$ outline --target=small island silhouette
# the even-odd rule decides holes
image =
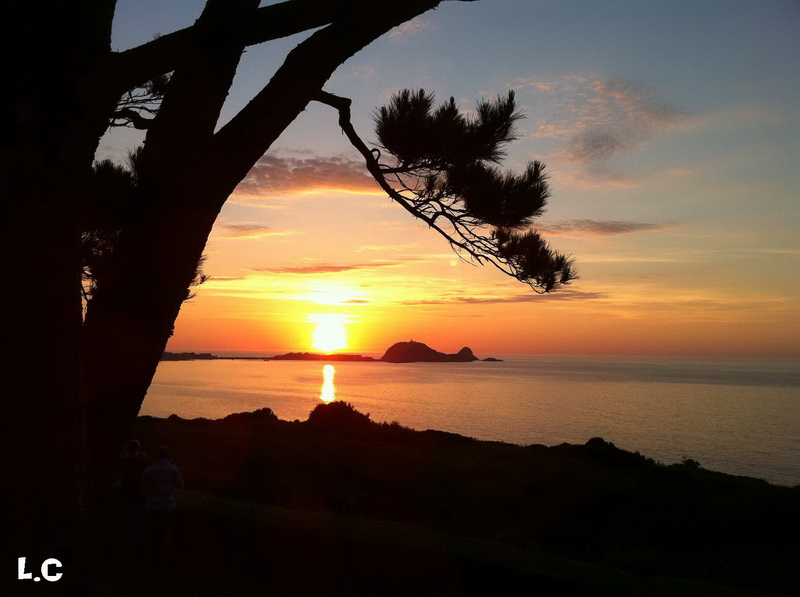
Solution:
[[[334,353],[330,354],[301,352],[292,352],[267,358],[264,360],[300,360],[323,361],[376,361],[373,357],[356,354]]]
[[[398,342],[388,348],[380,360],[386,362],[398,363],[421,362],[470,362],[479,360],[469,347],[464,347],[455,354],[446,354],[435,350],[423,343],[411,340],[407,342]]]
[[[389,347],[380,359],[358,354],[332,353],[333,354],[301,352],[291,352],[270,357],[232,356],[220,356],[209,353],[181,352],[180,353],[164,352],[161,361],[212,360],[226,359],[231,360],[293,360],[316,361],[345,361],[368,362],[408,363],[417,362],[470,362],[482,360],[475,356],[471,348],[465,346],[455,354],[449,354],[438,351],[421,342],[410,340],[406,342],[398,342]],[[489,356],[482,361],[498,362],[503,360]]]

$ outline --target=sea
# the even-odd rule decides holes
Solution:
[[[142,407],[141,414],[162,417],[175,414],[183,418],[221,418],[229,414],[269,407],[283,420],[305,420],[319,402],[346,401],[377,422],[395,422],[418,430],[437,429],[484,440],[494,440],[522,445],[581,443],[598,436],[624,449],[637,452],[667,465],[691,458],[707,469],[758,478],[777,485],[800,486],[800,361],[759,361],[526,357],[507,356],[500,362],[444,363],[414,363],[229,360],[162,361]]]

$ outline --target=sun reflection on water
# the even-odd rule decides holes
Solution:
[[[332,364],[325,364],[322,371],[323,375],[323,384],[321,390],[320,398],[324,403],[329,403],[335,400],[335,386],[334,384],[335,368]]]

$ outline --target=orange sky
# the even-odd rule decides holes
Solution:
[[[543,298],[491,267],[474,267],[457,260],[445,242],[379,193],[338,126],[332,109],[311,104],[242,183],[224,209],[209,242],[205,272],[212,277],[182,309],[170,350],[253,351],[268,353],[310,349],[315,326],[328,315],[347,321],[348,351],[379,355],[393,342],[413,338],[450,353],[468,344],[478,356],[515,354],[768,358],[800,358],[800,245],[797,240],[800,138],[800,47],[796,4],[778,1],[731,5],[693,0],[660,3],[584,2],[541,3],[496,0],[470,3],[448,3],[378,40],[339,69],[325,89],[353,99],[353,123],[368,144],[373,139],[371,115],[397,89],[422,87],[444,100],[452,94],[465,112],[473,109],[475,100],[514,91],[526,118],[519,123],[519,139],[510,146],[505,166],[519,172],[530,159],[547,163],[553,195],[544,217],[536,224],[557,251],[574,255],[581,278],[563,290]],[[123,49],[192,23],[204,4],[199,0],[156,7],[121,1],[115,21],[114,48]],[[247,49],[221,120],[229,118],[265,84],[297,37]],[[123,159],[127,150],[142,140],[137,131],[116,129],[104,139],[97,157]]]
[[[379,354],[395,341],[414,339],[451,353],[468,344],[479,357],[508,354],[536,354],[764,358],[786,358],[795,354],[798,328],[791,322],[796,313],[790,301],[766,290],[730,287],[693,265],[693,276],[704,277],[687,287],[685,265],[673,256],[654,257],[647,231],[627,232],[622,240],[611,234],[582,230],[552,236],[554,245],[577,256],[582,278],[570,286],[543,297],[491,267],[476,267],[458,260],[442,239],[412,220],[381,195],[306,189],[269,201],[269,207],[248,207],[254,198],[233,199],[210,240],[206,270],[212,277],[183,308],[170,350],[255,351],[257,352],[314,351],[311,338],[322,315],[342,316],[348,339],[347,352]],[[245,213],[276,225],[259,230],[256,224],[233,226],[229,222]],[[320,204],[334,205],[336,209],[322,210]]]

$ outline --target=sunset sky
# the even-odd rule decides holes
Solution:
[[[581,279],[550,295],[540,296],[500,271],[459,262],[444,240],[381,194],[337,125],[337,115],[327,106],[312,105],[285,133],[230,198],[210,238],[204,270],[211,278],[183,308],[169,350],[252,351],[270,353],[312,349],[313,332],[321,326],[347,330],[346,352],[378,354],[395,341],[413,338],[450,353],[468,344],[479,357],[516,354],[762,358],[800,358],[800,244],[798,240],[800,172],[800,5],[795,1],[678,0],[658,1],[483,0],[471,3],[449,2],[388,34],[346,63],[331,79],[326,90],[353,99],[353,122],[364,140],[373,141],[371,114],[398,89],[422,87],[444,101],[452,95],[466,112],[476,101],[514,90],[526,118],[519,123],[519,140],[510,145],[505,167],[520,171],[529,159],[547,163],[553,195],[546,213],[535,225],[559,251],[574,255]],[[202,9],[203,1],[119,0],[113,45],[119,51],[191,24]],[[229,118],[264,85],[300,36],[249,49],[243,60],[223,118]],[[122,158],[142,137],[131,130],[117,130],[103,139],[98,157]]]

